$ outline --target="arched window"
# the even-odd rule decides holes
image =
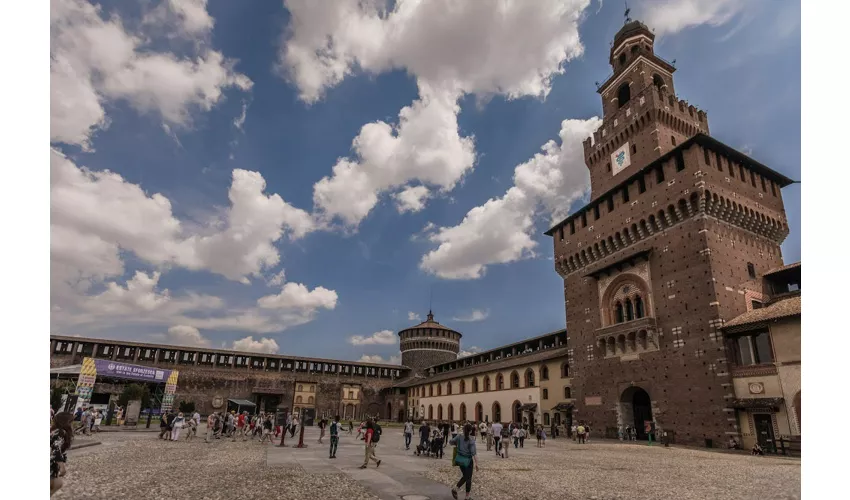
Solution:
[[[461,403],[459,410],[459,417],[460,421],[464,422],[467,418],[466,413],[466,408],[465,403]]]
[[[569,378],[569,364],[565,363],[561,365],[561,378]]]
[[[466,391],[465,380],[461,380],[459,383],[460,391],[461,394],[464,394]]]
[[[564,398],[566,399],[570,399],[572,398],[571,393],[571,388],[569,387],[565,387],[564,390]]]
[[[437,395],[440,396],[442,395],[442,384],[438,383],[437,386]]]
[[[615,321],[616,323],[620,323],[624,322],[624,313],[622,304],[619,302],[617,302],[615,308]]]
[[[479,386],[478,379],[476,376],[474,379],[473,377],[472,388],[473,392],[478,392],[479,390]]]
[[[515,371],[511,373],[511,387],[512,389],[520,387],[519,374]]]
[[[484,390],[485,392],[489,392],[491,389],[491,383],[490,378],[489,376],[485,376],[484,379]]]
[[[501,410],[500,405],[498,402],[494,402],[492,406],[492,412],[493,422],[501,422]]]
[[[625,309],[626,321],[630,321],[634,319],[634,314],[633,307],[632,303],[630,299],[627,299],[625,303]]]
[[[501,390],[504,389],[504,383],[503,376],[500,372],[497,376],[496,384],[497,388],[497,390]]]
[[[533,370],[532,369],[528,369],[525,374],[525,386],[528,387],[534,387],[535,383],[535,379]]]
[[[634,303],[635,311],[635,317],[638,318],[643,318],[644,316],[644,307],[642,299],[639,295],[635,299]]]
[[[450,380],[447,384],[447,395],[451,395],[453,390],[452,385],[453,385],[451,381]]]
[[[437,415],[438,420],[442,420],[443,418],[443,408],[441,404],[439,404],[438,407],[437,411],[438,417]]]
[[[310,392],[315,392],[315,387],[316,386],[312,385],[310,387]]]
[[[542,399],[546,400],[547,398],[548,400],[548,389],[546,389],[544,388],[542,392]]]
[[[448,407],[448,420],[453,421],[454,419],[454,408],[452,404],[449,404]]]
[[[433,397],[434,388],[432,384],[430,387],[429,385],[429,397]]]
[[[550,417],[549,413],[544,413],[544,425],[550,425]]]
[[[429,405],[428,410],[428,418],[429,420],[433,420],[433,405]]]
[[[303,392],[303,385],[298,385],[298,389],[296,389],[300,392]]]
[[[626,55],[624,51],[619,57],[619,62],[621,66],[625,64],[626,60]]]
[[[626,82],[621,85],[618,90],[618,103],[619,107],[622,107],[629,102],[630,98],[630,83]],[[625,58],[625,55],[622,55],[621,58]]]
[[[303,401],[302,396],[297,396],[296,398],[296,402],[297,404],[301,404]]]
[[[548,367],[544,365],[541,369],[541,380],[548,380],[549,378]]]
[[[656,73],[654,73],[652,79],[653,79],[653,83],[658,89],[662,89],[662,87],[666,85],[665,84],[662,78]]]
[[[313,404],[314,402],[314,398],[315,397],[311,396],[309,397],[308,398],[308,404]]]

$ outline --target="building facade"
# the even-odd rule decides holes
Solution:
[[[761,300],[751,299],[746,312],[726,323],[723,328],[729,353],[735,398],[731,406],[736,409],[743,447],[750,448],[757,442],[766,450],[776,449],[779,437],[800,438],[801,431],[801,264],[797,263],[766,272],[763,278],[763,293]]]
[[[762,274],[783,264],[780,245],[789,232],[780,189],[793,181],[709,136],[707,114],[675,96],[672,65],[654,54],[654,34],[644,25],[632,20],[617,33],[609,55],[614,74],[598,88],[603,104],[603,124],[584,143],[584,154],[591,181],[591,201],[545,233],[553,238],[555,269],[563,279],[570,362],[576,404],[574,416],[613,436],[620,427],[635,426],[641,438],[649,422],[679,442],[715,446],[742,432],[732,402],[736,398],[729,358],[722,330],[724,323],[747,311],[749,300],[763,300]]]

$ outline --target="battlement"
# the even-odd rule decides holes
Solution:
[[[628,133],[627,129],[633,129],[640,124],[641,119],[655,118],[668,122],[687,136],[699,133],[709,134],[707,113],[684,100],[667,91],[666,87],[649,86],[635,96],[615,114],[605,117],[601,125],[592,135],[583,141],[584,152],[589,164],[595,162],[594,153],[612,151],[616,148],[608,145],[612,142],[617,143],[622,141],[624,135]]]

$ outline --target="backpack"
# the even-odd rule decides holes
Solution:
[[[382,430],[379,424],[375,423],[373,431],[372,439],[372,443],[377,443],[379,442],[382,431]]]

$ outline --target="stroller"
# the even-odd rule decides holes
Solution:
[[[427,456],[429,456],[433,440],[427,440],[423,443],[417,444],[415,451],[415,455],[419,456],[423,454],[423,453]]]

